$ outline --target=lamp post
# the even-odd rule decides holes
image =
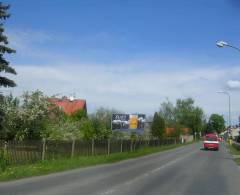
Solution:
[[[229,117],[228,121],[230,129],[231,129],[231,99],[230,94],[226,91],[219,91],[216,93],[221,93],[227,95],[229,100],[229,113],[228,117]]]
[[[240,52],[240,48],[237,47],[229,44],[229,43],[226,42],[221,40],[222,41],[218,41],[216,44],[219,48],[228,47],[230,47]]]

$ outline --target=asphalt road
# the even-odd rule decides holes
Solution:
[[[19,180],[17,181],[0,183],[0,195],[78,195],[108,195],[112,194],[121,195],[129,195],[134,194],[139,195],[143,194],[170,195],[174,194],[181,195],[207,195],[212,194],[235,195],[240,194],[240,168],[234,163],[230,154],[228,154],[224,145],[221,146],[220,151],[208,151],[200,150],[202,143],[197,143],[172,150],[135,159],[128,160],[117,163],[69,171],[50,175]]]

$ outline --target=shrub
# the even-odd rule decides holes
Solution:
[[[5,171],[8,164],[8,160],[6,152],[2,149],[0,149],[0,172]]]

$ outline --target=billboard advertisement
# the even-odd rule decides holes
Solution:
[[[131,131],[143,131],[144,129],[144,125],[146,118],[147,117],[143,114],[113,114],[112,117],[112,130],[116,130]]]

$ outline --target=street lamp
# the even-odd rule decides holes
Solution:
[[[237,47],[229,44],[227,42],[220,40],[222,41],[219,41],[215,44],[220,48],[222,48],[228,46],[226,47],[230,47],[240,52],[240,48]]]
[[[229,119],[228,119],[230,130],[231,128],[231,99],[230,94],[226,91],[217,91],[217,93],[227,94],[226,95],[228,96],[229,100]]]

